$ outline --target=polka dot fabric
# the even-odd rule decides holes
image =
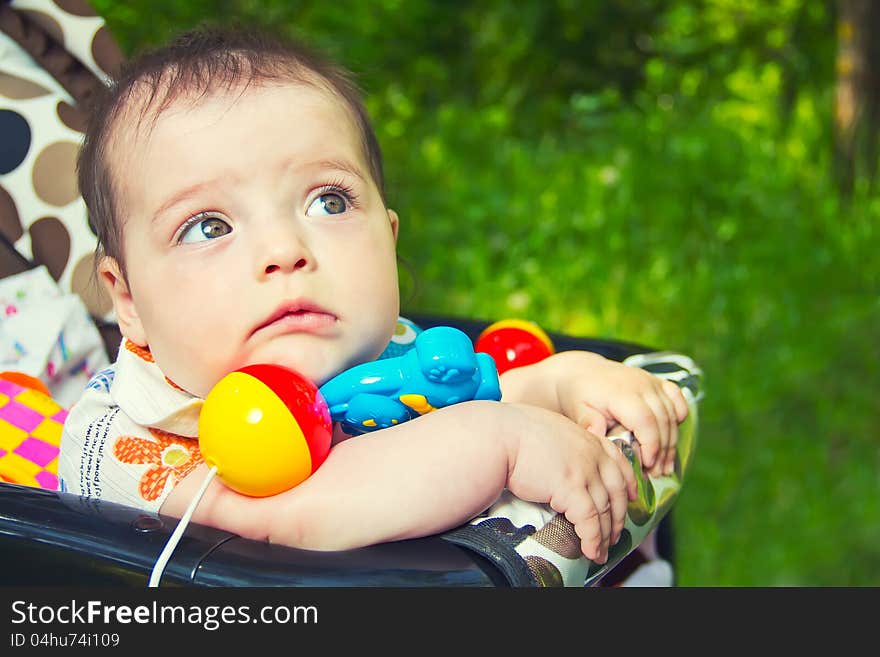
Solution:
[[[82,105],[122,62],[122,55],[102,21],[84,0],[14,0],[0,4],[0,236],[30,262],[45,265],[63,290],[78,293],[93,316],[112,320],[110,301],[92,276],[96,237],[89,226],[85,205],[80,197],[76,179],[76,161],[85,122]]]
[[[54,490],[58,489],[57,464],[63,422],[68,413],[50,397],[33,389],[23,387],[5,379],[0,379],[0,481]]]

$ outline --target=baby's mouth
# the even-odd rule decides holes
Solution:
[[[326,330],[335,325],[337,318],[334,314],[317,305],[310,302],[297,302],[282,305],[263,322],[254,329],[253,334],[269,328],[283,332],[294,332],[319,333]]]

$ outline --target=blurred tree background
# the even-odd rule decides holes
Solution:
[[[400,247],[405,310],[493,319],[514,316],[532,318],[550,330],[634,341],[690,353],[706,370],[706,390],[696,459],[673,515],[680,585],[880,585],[880,453],[878,449],[880,332],[880,201],[874,193],[878,80],[870,35],[878,13],[868,0],[614,0],[431,1],[427,0],[186,0],[91,0],[128,54],[205,20],[264,24],[304,38],[355,71],[365,91],[386,159],[389,204],[402,216]]]

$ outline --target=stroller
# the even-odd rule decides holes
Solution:
[[[123,59],[100,16],[70,13],[48,1],[41,12],[14,0],[0,4],[0,299],[4,304],[7,360],[20,356],[21,368],[35,381],[0,376],[7,411],[16,403],[41,414],[38,423],[8,431],[0,425],[0,555],[17,567],[4,572],[0,580],[6,585],[143,585],[178,519],[93,499],[80,498],[57,490],[57,447],[66,408],[96,372],[115,358],[121,339],[108,300],[91,278],[96,241],[76,188],[75,159],[89,98]],[[574,586],[620,584],[641,565],[639,545],[650,540],[663,560],[673,562],[673,540],[669,516],[695,448],[701,380],[700,368],[686,356],[628,343],[550,333],[555,349],[586,349],[673,380],[685,390],[692,412],[680,429],[679,454],[674,475],[652,479],[643,474],[630,438],[618,441],[638,474],[639,500],[631,502],[624,534],[602,566],[566,552],[574,534],[566,520],[545,507],[505,498],[467,524],[440,535],[338,552],[313,552],[253,541],[209,527],[191,524],[164,572],[162,585],[229,586]],[[420,328],[442,325],[457,327],[475,341],[490,322],[478,319],[406,314]],[[23,300],[51,301],[52,330],[46,329],[47,320]],[[40,350],[14,334],[16,328],[32,338],[49,336]],[[21,355],[40,352],[40,361],[26,361]]]

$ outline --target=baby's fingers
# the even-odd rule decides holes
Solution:
[[[572,501],[564,513],[565,517],[571,522],[581,542],[581,552],[589,559],[597,563],[604,563],[607,559],[607,545],[603,548],[603,544],[608,542],[603,535],[600,519],[600,515],[590,494],[585,490]]]
[[[658,439],[654,458],[646,463],[645,466],[653,477],[663,475],[670,441],[670,421],[668,412],[661,395],[648,393],[643,398],[646,405],[650,408],[655,420]],[[636,431],[636,437],[642,440]]]
[[[672,402],[675,409],[676,418],[679,423],[683,422],[687,417],[689,413],[689,409],[687,401],[681,388],[674,381],[664,380],[662,386],[664,391]]]
[[[607,440],[603,445],[607,454],[613,459],[617,466],[623,480],[624,489],[624,493],[628,501],[635,501],[638,497],[636,474],[631,463],[626,457],[621,449],[611,440]],[[640,446],[637,442],[633,445],[633,449],[640,450]]]
[[[578,409],[576,423],[591,433],[600,437],[604,437],[607,432],[607,420],[603,414],[599,411],[585,402],[582,402]]]
[[[669,475],[673,473],[677,443],[678,429],[678,425],[675,408],[673,402],[667,395],[660,391],[658,397],[664,408],[664,417],[666,421],[665,428],[667,436],[667,440],[663,443],[657,465],[662,474]]]
[[[598,516],[601,535],[600,550],[600,557],[603,563],[607,560],[607,555],[611,540],[613,528],[612,515],[612,503],[599,472],[595,476],[588,486],[588,489]]]
[[[600,471],[605,491],[610,504],[611,528],[610,545],[616,544],[624,527],[628,503],[628,484],[625,476],[628,472],[633,483],[633,493],[636,494],[635,478],[630,465],[618,447],[610,441],[606,441],[611,449],[617,453],[616,457],[605,460],[600,465]]]
[[[639,396],[635,399],[631,399],[626,403],[612,409],[612,413],[617,420],[635,434],[641,446],[641,454],[643,466],[647,469],[653,468],[657,462],[662,443],[661,426],[657,413],[647,402],[645,397]]]

